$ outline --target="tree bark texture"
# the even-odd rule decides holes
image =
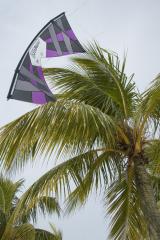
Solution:
[[[150,177],[146,170],[145,166],[143,162],[140,158],[136,158],[134,159],[135,169],[135,180],[137,189],[139,194],[140,200],[141,205],[144,216],[147,222],[150,238],[152,240],[160,240],[160,213],[156,202],[152,185]]]

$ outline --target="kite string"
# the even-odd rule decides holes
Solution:
[[[76,13],[90,2],[90,0],[85,0],[81,2],[78,7],[76,7],[73,11],[69,12],[71,11],[66,11],[66,12],[68,16],[72,16],[76,14]],[[84,28],[84,25],[83,27],[81,23],[80,25],[78,21],[78,23],[79,27],[81,28],[83,32],[85,32],[93,41],[97,36],[98,38],[100,34],[101,36],[104,32],[105,31],[101,32],[103,31],[97,33],[93,36],[88,30],[89,29]]]
[[[90,0],[85,0],[81,2],[78,7],[76,7],[73,11],[69,12],[71,11],[66,11],[67,15],[69,16],[73,16],[74,18],[73,14],[74,15],[81,9],[88,4]],[[94,39],[94,36],[87,30],[89,29],[84,28],[84,25],[83,27],[81,23],[80,25],[78,21],[79,28],[81,28],[83,32],[84,32],[92,39]]]
[[[73,11],[69,12],[71,11],[67,11],[68,15],[69,16],[74,15],[76,13],[82,8],[89,3],[90,0],[85,0],[81,2],[78,7],[76,7]]]

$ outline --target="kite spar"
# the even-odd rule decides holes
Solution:
[[[41,59],[44,58],[58,57],[77,53],[81,53],[85,52],[82,46],[76,37],[72,29],[69,24],[64,12],[59,15],[48,22],[40,31],[35,37],[29,45],[24,53],[17,66],[8,94],[7,99],[13,99],[39,104],[44,104],[50,101],[56,101],[55,97],[49,88],[45,80],[41,64]]]

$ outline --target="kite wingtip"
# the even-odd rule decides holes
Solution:
[[[7,96],[7,101],[10,100],[11,96],[9,93]]]
[[[66,13],[64,12],[61,13],[57,16],[52,19],[51,21],[54,21]]]

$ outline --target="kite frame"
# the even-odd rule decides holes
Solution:
[[[15,70],[15,71],[11,84],[7,97],[7,101],[8,100],[11,98],[12,94],[11,94],[16,80],[17,74],[19,71],[19,69],[23,60],[27,53],[30,48],[36,39],[41,33],[42,32],[44,31],[46,27],[58,18],[62,16],[63,15],[65,15],[65,12],[62,12],[62,13],[58,15],[54,18],[49,21],[36,35],[28,46],[21,58]]]

